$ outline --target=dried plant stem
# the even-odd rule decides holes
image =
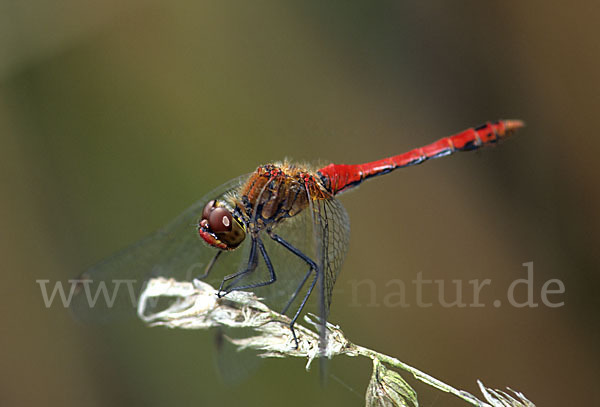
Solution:
[[[416,379],[437,389],[451,394],[475,406],[492,407],[534,407],[533,403],[528,400],[520,393],[512,391],[515,397],[504,392],[487,388],[478,380],[478,384],[487,403],[465,391],[457,389],[395,358],[349,342],[338,326],[327,323],[327,345],[324,350],[319,347],[318,318],[309,314],[304,319],[315,331],[299,324],[295,326],[298,343],[296,348],[289,326],[290,319],[270,309],[251,293],[238,291],[229,293],[226,298],[218,298],[216,290],[212,286],[197,280],[186,282],[158,278],[150,280],[139,298],[138,316],[151,326],[160,326],[183,329],[205,329],[218,326],[251,328],[255,334],[249,337],[228,339],[240,349],[249,348],[259,351],[261,357],[307,357],[307,370],[314,358],[341,355],[353,357],[362,356],[370,358],[374,365],[372,378],[367,390],[366,400],[367,406],[418,406],[416,394],[398,373],[386,367],[390,367],[408,372]],[[164,308],[156,311],[157,300],[161,298],[176,299]]]
[[[390,366],[407,372],[413,375],[416,379],[425,383],[437,389],[454,395],[476,406],[486,405],[468,392],[456,389],[453,387],[395,358],[367,348],[359,345],[350,345],[353,347],[357,354],[377,360]]]

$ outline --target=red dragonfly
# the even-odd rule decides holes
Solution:
[[[168,276],[189,279],[193,277],[207,278],[211,274],[226,275],[220,283],[219,297],[235,290],[251,290],[266,298],[278,298],[283,306],[282,313],[287,313],[293,304],[297,304],[291,318],[290,328],[297,347],[294,325],[316,287],[319,294],[317,306],[323,324],[326,320],[335,283],[349,244],[349,217],[336,196],[358,185],[364,180],[459,151],[474,150],[505,138],[524,125],[520,120],[502,120],[466,130],[423,147],[398,155],[369,163],[353,165],[331,164],[317,170],[287,163],[276,163],[259,166],[253,173],[235,179],[203,198],[164,228],[89,270],[84,277],[100,285],[110,282],[134,281],[138,290],[146,279],[155,276]],[[135,305],[124,288],[107,308]],[[88,301],[77,295],[74,311],[81,316],[89,311]],[[107,305],[96,302],[93,313]],[[322,329],[322,347],[325,342]],[[269,287],[270,291],[260,291]]]

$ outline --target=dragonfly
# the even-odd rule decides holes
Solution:
[[[519,120],[499,120],[471,128],[402,154],[363,164],[331,164],[315,170],[306,166],[283,162],[260,165],[253,172],[234,179],[203,197],[168,225],[130,247],[121,251],[87,271],[81,279],[100,286],[109,282],[131,283],[125,293],[142,289],[144,282],[152,277],[163,276],[187,279],[196,278],[207,279],[216,274],[220,280],[218,296],[223,297],[235,290],[251,290],[261,297],[270,298],[282,305],[281,314],[287,314],[294,305],[289,325],[296,348],[299,344],[294,327],[314,292],[319,294],[314,303],[321,321],[320,336],[321,350],[326,346],[325,325],[331,304],[333,289],[348,249],[350,232],[348,215],[337,196],[374,177],[458,152],[475,150],[505,139],[525,124]],[[89,283],[86,287],[88,299],[80,293],[75,296],[74,314],[84,319],[127,307],[135,312],[135,304],[130,295],[116,295],[104,311],[100,301],[90,307],[89,300],[90,288]]]

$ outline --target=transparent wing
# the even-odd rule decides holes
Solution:
[[[258,356],[259,352],[251,349],[241,349],[229,342],[226,336],[234,338],[242,338],[254,334],[251,330],[249,331],[243,328],[234,328],[236,329],[218,327],[215,331],[215,351],[213,355],[216,371],[219,378],[224,385],[235,386],[243,382],[257,371],[261,367],[263,359]]]
[[[349,219],[347,213],[341,203],[333,197],[323,200],[317,200],[313,202],[315,232],[314,236],[319,254],[319,267],[321,271],[318,282],[319,294],[318,302],[320,321],[320,350],[323,354],[327,347],[326,325],[332,298],[333,289],[338,276],[341,270],[342,264],[348,249],[350,233]],[[321,379],[324,383],[328,375],[326,358],[321,358],[319,365]]]
[[[197,233],[197,226],[204,206],[210,199],[216,199],[237,188],[247,179],[248,174],[230,181],[203,197],[166,226],[129,247],[122,250],[83,273],[71,304],[71,309],[76,318],[82,321],[103,322],[135,316],[138,295],[149,278],[158,276],[171,277],[181,280],[188,280],[201,275],[218,250],[205,244]],[[219,277],[237,270],[247,249],[247,241],[235,251],[222,253],[210,274],[220,281]]]
[[[318,200],[314,202],[316,230],[316,238],[320,247],[320,266],[323,271],[323,285],[324,315],[321,316],[327,317],[331,303],[334,285],[341,270],[343,262],[349,246],[350,230],[349,216],[339,200],[333,198],[325,200]]]

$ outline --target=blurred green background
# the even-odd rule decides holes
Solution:
[[[600,190],[598,186],[598,115],[600,104],[599,2],[492,1],[366,2],[209,2],[107,1],[99,3],[65,0],[0,3],[0,156],[2,183],[0,251],[3,260],[0,404],[4,406],[197,405],[361,405],[371,370],[368,360],[333,359],[329,370],[345,384],[330,378],[327,388],[319,386],[318,369],[305,373],[303,360],[268,360],[249,379],[236,386],[223,385],[213,372],[212,335],[206,332],[186,332],[147,328],[137,321],[118,327],[84,327],[74,321],[63,307],[45,308],[36,279],[68,281],[97,261],[163,225],[210,189],[261,164],[287,157],[298,161],[356,163],[399,153],[491,119],[521,118],[528,126],[500,147],[435,161],[374,180],[341,198],[352,219],[351,247],[333,302],[331,318],[357,343],[395,356],[457,387],[476,393],[476,378],[493,387],[512,386],[540,405],[597,405],[599,398],[598,261]],[[352,306],[351,282],[367,278],[374,280],[379,303],[389,290],[385,284],[394,278],[410,282],[421,271],[425,279],[492,279],[493,287],[482,296],[487,308],[408,308]],[[536,294],[547,279],[560,278],[566,287],[564,308],[493,308],[491,301],[502,296],[513,279],[525,277],[524,262],[533,261]],[[412,381],[424,405],[462,406],[466,404]]]

